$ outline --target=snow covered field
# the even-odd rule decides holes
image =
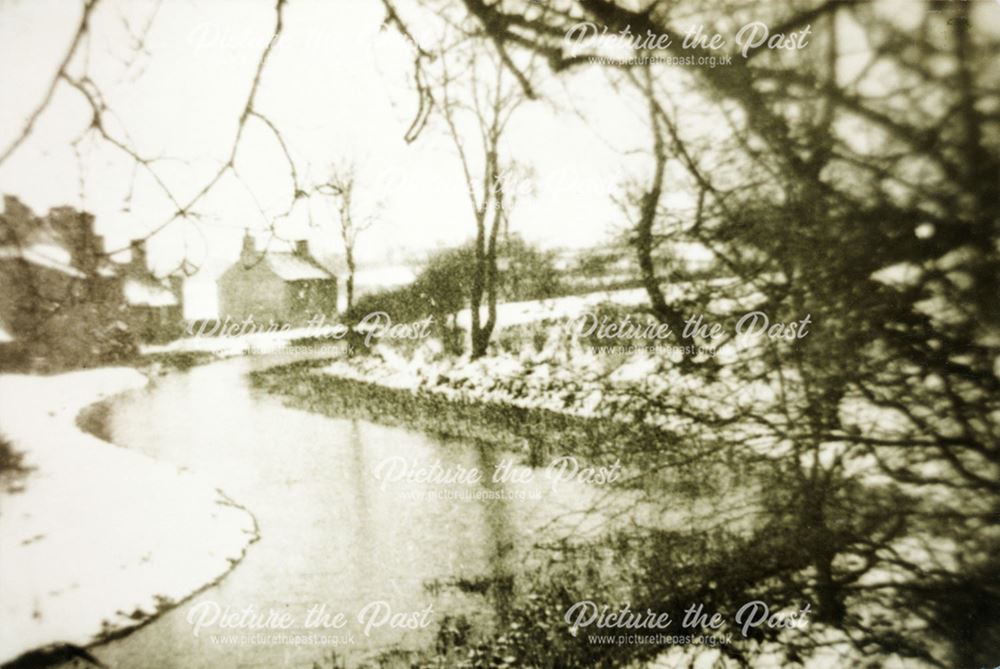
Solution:
[[[502,303],[497,305],[497,330],[518,325],[522,325],[548,319],[564,319],[575,318],[605,302],[610,302],[624,306],[638,306],[648,302],[648,294],[641,288],[611,291],[599,291],[580,295],[566,296],[542,300]],[[468,329],[471,325],[471,314],[469,309],[464,309],[457,314],[456,323],[461,327]]]
[[[0,431],[23,456],[23,464],[31,470],[19,482],[22,491],[0,490],[0,549],[5,567],[0,574],[0,664],[30,650],[63,643],[85,646],[106,634],[141,623],[167,605],[175,603],[229,571],[257,535],[254,517],[225,498],[210,482],[81,432],[74,423],[79,410],[103,398],[145,385],[146,378],[133,369],[111,368],[48,376],[0,375]]]
[[[265,331],[262,325],[259,331],[253,331],[253,326],[245,328],[245,335],[237,327],[232,330],[233,334],[191,336],[178,339],[165,344],[145,345],[140,349],[143,354],[154,354],[198,352],[213,353],[223,358],[256,353],[268,353],[282,350],[298,339],[311,337],[320,338],[328,338],[331,344],[335,344],[337,340],[335,336],[339,331],[338,325],[324,325],[316,327],[300,327],[283,330]]]
[[[143,354],[155,354],[198,352],[214,353],[221,358],[254,353],[267,353],[283,350],[297,340],[305,338],[328,339],[332,346],[342,339],[342,326],[333,323],[284,329],[270,324],[255,322],[242,327],[239,321],[216,328],[206,327],[203,333],[181,338],[166,344],[146,345],[141,348]],[[532,301],[497,304],[497,330],[547,319],[565,319],[578,316],[604,302],[612,302],[620,305],[633,306],[643,304],[647,297],[643,289],[628,289],[612,291],[599,291],[587,294]],[[457,313],[456,323],[464,329],[470,326],[471,318],[469,309]]]

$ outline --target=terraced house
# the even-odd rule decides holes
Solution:
[[[25,367],[35,358],[46,358],[57,367],[70,359],[99,362],[123,360],[133,353],[138,341],[164,340],[182,332],[182,277],[157,278],[148,268],[144,242],[133,241],[129,264],[116,263],[107,255],[103,237],[95,232],[93,215],[67,207],[55,207],[43,216],[37,216],[15,197],[6,196],[0,222],[0,330],[0,361],[3,367]]]

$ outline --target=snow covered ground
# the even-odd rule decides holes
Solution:
[[[343,338],[342,326],[334,323],[311,326],[303,326],[281,330],[263,323],[254,323],[244,326],[237,321],[231,325],[227,323],[218,328],[206,327],[200,335],[184,337],[166,344],[142,346],[141,351],[145,354],[203,352],[216,353],[220,358],[255,353],[267,353],[283,350],[297,340],[307,338],[320,340],[327,339],[332,346]],[[610,291],[599,291],[587,294],[532,301],[498,304],[497,330],[547,319],[564,319],[578,316],[604,302],[630,306],[643,304],[648,298],[642,288]],[[457,314],[456,321],[459,326],[469,328],[471,321],[470,311],[466,309]]]
[[[79,431],[74,421],[82,408],[103,398],[145,385],[146,377],[132,369],[112,368],[50,376],[0,375],[0,431],[23,456],[23,464],[31,469],[19,483],[22,491],[0,490],[0,664],[33,649],[64,643],[86,646],[105,634],[134,626],[228,572],[257,534],[255,521],[249,513],[229,501],[208,481]]]
[[[600,291],[584,294],[540,300],[497,304],[497,330],[518,325],[522,325],[548,319],[565,319],[577,317],[604,302],[611,302],[624,306],[636,306],[648,303],[648,295],[643,288],[608,291]],[[469,309],[464,309],[457,314],[456,323],[467,330],[471,325],[471,314]]]
[[[620,306],[637,307],[649,304],[649,295],[643,287],[614,290],[601,290],[579,295],[574,295],[538,300],[497,304],[497,319],[496,332],[508,327],[528,324],[549,319],[558,319],[562,320],[576,318],[604,303],[612,303]],[[661,285],[661,289],[667,302],[672,302],[689,292],[693,287],[689,281]],[[468,308],[457,313],[456,323],[467,330],[471,325],[471,313]],[[710,280],[707,284],[719,287],[734,283],[736,279],[724,278]]]
[[[453,399],[486,402],[499,402],[527,408],[542,408],[580,415],[591,415],[609,388],[609,378],[598,380],[601,362],[596,355],[577,346],[577,354],[570,362],[550,345],[538,354],[495,353],[477,360],[470,360],[466,357],[448,357],[435,355],[433,345],[418,348],[410,358],[388,347],[377,346],[371,356],[341,357],[321,369],[322,373],[399,389],[424,390],[442,394]],[[612,372],[610,383],[620,380],[621,374]]]
[[[254,331],[251,326],[244,330],[248,334],[243,334],[235,327],[232,334],[191,336],[178,339],[166,344],[144,345],[140,350],[144,354],[203,352],[214,353],[221,357],[228,357],[256,353],[267,353],[283,350],[294,341],[303,338],[326,338],[332,346],[338,341],[337,336],[340,332],[340,327],[335,325],[324,325],[315,327],[304,326],[280,331]]]

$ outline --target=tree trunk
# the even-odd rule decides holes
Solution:
[[[656,275],[652,254],[653,250],[653,228],[662,192],[662,185],[667,159],[666,150],[656,117],[656,110],[650,97],[650,111],[654,137],[655,169],[650,189],[643,195],[634,240],[642,283],[649,298],[652,313],[657,320],[668,325],[674,333],[675,337],[680,338],[684,328],[683,316],[667,304],[660,287],[660,282]]]
[[[346,297],[347,311],[350,312],[353,307],[354,301],[354,288],[356,268],[353,253],[353,248],[349,247],[346,250],[346,261],[348,269],[348,274],[346,282]]]
[[[484,290],[485,270],[486,259],[485,254],[485,211],[477,212],[477,233],[474,260],[473,276],[470,299],[471,320],[470,345],[472,359],[477,359],[485,354],[488,338],[484,341],[482,333],[480,309]]]

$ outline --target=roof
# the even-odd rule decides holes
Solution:
[[[265,255],[265,260],[272,271],[280,278],[285,281],[314,280],[330,280],[334,279],[333,275],[310,258],[290,252],[270,252]]]
[[[96,270],[98,275],[104,278],[113,278],[118,276],[118,268],[113,262],[107,261],[99,263]]]
[[[130,277],[125,279],[123,289],[125,299],[128,305],[158,307],[176,306],[178,302],[177,297],[165,286],[150,279],[139,279]]]
[[[69,252],[59,246],[47,244],[36,244],[20,248],[11,245],[0,247],[0,258],[19,258],[31,264],[60,272],[66,275],[78,278],[85,278],[85,274],[71,265]]]

